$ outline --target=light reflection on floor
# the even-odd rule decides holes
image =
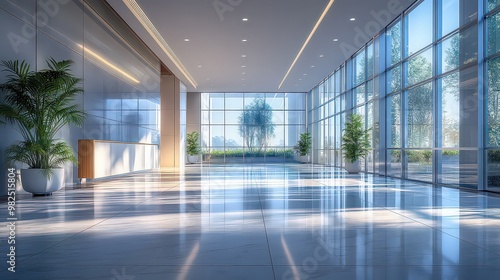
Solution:
[[[6,227],[1,228],[0,279],[111,279],[117,280],[148,279],[491,279],[500,272],[500,197],[461,191],[450,188],[438,188],[419,183],[369,175],[346,175],[342,170],[329,167],[293,164],[285,165],[272,164],[268,165],[232,165],[188,166],[184,175],[168,170],[126,176],[56,193],[50,197],[28,198],[18,201],[17,253],[17,273],[6,272]],[[6,221],[6,204],[2,203],[1,220]]]

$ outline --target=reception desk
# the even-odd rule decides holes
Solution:
[[[99,140],[78,140],[78,177],[88,179],[100,178],[133,172],[154,169],[159,167],[159,145],[153,144],[122,142]]]

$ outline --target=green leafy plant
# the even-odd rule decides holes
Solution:
[[[500,150],[489,150],[488,153],[488,163],[495,163],[499,164],[500,162]]]
[[[4,68],[2,72],[7,72],[6,82],[0,85],[0,91],[4,96],[4,103],[0,105],[0,117],[22,135],[23,140],[8,147],[5,151],[5,163],[10,165],[16,162],[26,164],[29,168],[40,169],[46,177],[50,178],[55,168],[61,168],[64,163],[69,162],[77,163],[77,159],[71,147],[64,141],[56,138],[57,132],[67,124],[82,126],[86,115],[73,100],[83,91],[78,85],[82,80],[73,76],[70,71],[72,61],[68,60],[57,61],[51,58],[47,62],[48,68],[35,72],[30,70],[30,65],[23,61],[2,61],[0,65]]]
[[[246,148],[252,151],[257,150],[260,152],[266,148],[270,139],[275,135],[275,125],[272,118],[273,114],[272,107],[266,102],[264,98],[255,98],[251,104],[247,105],[238,118],[238,122],[239,124],[238,129],[240,136],[244,138]]]
[[[457,156],[459,155],[459,151],[457,150],[443,150],[442,153],[443,156]]]
[[[309,132],[305,132],[307,133],[301,133],[299,137],[299,141],[297,143],[294,147],[295,152],[299,155],[302,156],[306,156],[309,152],[312,146],[312,138]]]
[[[188,133],[187,136],[187,153],[189,156],[193,156],[197,155],[201,153],[201,151],[199,143],[199,133],[195,131],[194,132]]]
[[[432,151],[428,150],[406,150],[406,154],[409,162],[429,163],[433,162],[432,161]]]
[[[349,121],[345,123],[344,133],[342,137],[342,148],[344,153],[344,157],[347,162],[353,163],[361,158],[365,158],[368,154],[370,150],[369,135],[370,129],[365,129],[361,116],[357,114],[351,114],[349,117]]]

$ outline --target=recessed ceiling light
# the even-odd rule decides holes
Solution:
[[[189,42],[191,40],[187,38],[184,39],[185,42]]]
[[[247,66],[243,65],[240,67],[244,68]]]
[[[335,42],[338,42],[338,39],[336,38],[332,40]]]
[[[203,65],[198,65],[198,68],[201,68],[202,66]]]
[[[209,79],[211,78],[206,78],[207,81],[211,80]]]
[[[245,73],[247,72],[242,72],[243,75],[247,74]]]
[[[246,58],[246,55],[241,55],[242,58]]]
[[[247,39],[242,39],[242,42],[247,42]]]
[[[305,73],[302,75],[307,76],[307,74]]]
[[[354,18],[350,18],[350,21],[354,21],[357,20],[353,17]]]
[[[321,58],[323,58],[325,56],[322,54],[318,56]]]
[[[316,66],[312,65],[311,64],[311,68],[314,68]]]
[[[301,78],[297,79],[300,81],[303,79]]]
[[[246,22],[247,20],[248,22],[248,18],[242,18],[242,21]]]

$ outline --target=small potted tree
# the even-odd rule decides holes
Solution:
[[[301,133],[299,137],[299,141],[297,143],[294,147],[294,151],[297,153],[300,158],[300,160],[303,164],[309,162],[309,158],[308,154],[311,149],[312,145],[312,140],[311,136],[309,132],[305,132],[307,133]]]
[[[194,132],[188,133],[187,136],[187,141],[186,139],[187,144],[186,151],[188,155],[188,163],[192,164],[198,162],[198,156],[201,152],[200,146],[199,143],[199,133],[195,131]]]
[[[84,124],[85,114],[73,100],[84,91],[78,86],[82,79],[74,77],[70,72],[72,61],[68,60],[58,61],[48,59],[48,69],[34,72],[30,70],[30,65],[23,61],[2,61],[1,65],[7,74],[6,82],[0,85],[0,91],[4,96],[4,103],[0,105],[0,117],[3,123],[7,123],[20,133],[22,140],[8,147],[5,151],[5,161],[8,166],[19,162],[29,168],[21,169],[21,178],[23,189],[36,195],[47,195],[59,190],[64,186],[64,172],[63,165],[68,162],[77,163],[77,159],[71,147],[64,141],[55,137],[60,129],[69,124],[80,126]]]
[[[346,172],[355,174],[360,172],[361,168],[359,160],[366,157],[370,151],[369,134],[370,129],[365,129],[361,116],[357,114],[351,114],[349,117],[349,121],[345,123],[345,128],[343,129],[342,144],[342,148],[344,153],[345,165]]]

